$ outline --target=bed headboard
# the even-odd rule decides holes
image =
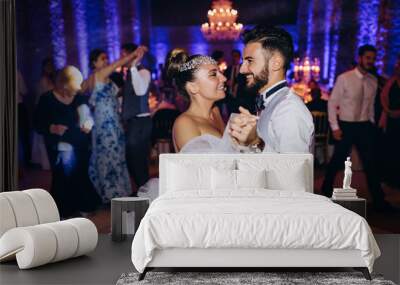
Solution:
[[[178,154],[161,154],[159,162],[159,194],[161,195],[167,191],[168,179],[171,179],[171,174],[168,173],[171,171],[171,165],[182,164],[186,166],[184,167],[209,166],[227,164],[234,165],[235,169],[241,169],[241,167],[251,167],[256,168],[261,167],[273,169],[279,169],[280,172],[284,173],[284,179],[291,179],[290,175],[291,171],[284,171],[294,165],[302,165],[304,176],[305,191],[308,192],[313,193],[313,187],[314,183],[313,178],[313,154],[283,154],[271,153],[249,154],[187,154]]]

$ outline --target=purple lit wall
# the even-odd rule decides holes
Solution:
[[[328,85],[330,88],[333,87],[336,75],[337,60],[337,56],[339,47],[339,32],[341,17],[341,9],[340,5],[336,2],[336,3],[333,10],[332,19],[331,43],[331,47],[330,48],[331,52],[330,55],[329,72],[328,81]]]
[[[45,56],[54,56],[56,67],[60,68],[68,64],[73,64],[79,67],[86,78],[88,71],[88,60],[90,49],[101,48],[106,50],[111,61],[119,57],[121,43],[129,42],[144,43],[149,45],[155,63],[164,63],[167,52],[174,47],[184,47],[191,53],[211,54],[214,49],[224,50],[226,59],[229,63],[232,48],[243,50],[243,44],[239,41],[235,43],[209,43],[203,37],[200,31],[200,25],[184,24],[177,26],[153,24],[151,1],[133,0],[76,0],[66,1],[60,0],[38,1],[30,0],[28,1],[17,1],[18,10],[17,21],[19,22],[18,49],[19,62],[22,66],[23,74],[27,79],[29,87],[33,90],[40,74],[40,64]],[[367,42],[378,45],[378,64],[386,74],[391,74],[397,54],[400,49],[400,1],[380,0],[361,0],[357,1],[337,0],[299,0],[297,23],[284,27],[290,32],[294,39],[295,48],[301,58],[307,55],[320,58],[321,64],[321,81],[332,86],[338,74],[348,69],[356,58],[356,50],[359,45]],[[249,15],[256,14],[257,9],[250,9]],[[179,15],[179,11],[165,11]],[[239,12],[245,14],[243,7]],[[384,19],[388,22],[382,25]],[[202,19],[207,16],[202,14]]]
[[[110,62],[112,62],[119,58],[120,54],[120,40],[119,23],[118,6],[118,2],[114,0],[104,0],[105,25],[105,29],[107,40],[107,50]]]
[[[398,56],[400,56],[400,1],[392,1],[392,5],[390,8],[392,12],[391,16],[392,18],[391,27],[390,32],[388,36],[388,43],[387,64],[388,62],[387,69],[387,73],[391,75],[393,73],[394,65],[396,61]]]
[[[384,24],[384,19],[380,19],[380,12],[385,12],[380,10],[380,5],[383,4],[383,1],[377,0],[359,0],[359,10],[358,21],[359,25],[358,42],[358,46],[366,44],[370,44],[376,46],[378,51],[377,56],[377,60],[376,65],[381,72],[384,65],[383,61],[386,51],[383,47],[387,39],[387,35],[388,31]]]
[[[95,48],[99,48],[103,49],[107,51],[107,44],[106,35],[104,31],[104,24],[105,12],[101,5],[100,5],[94,1],[90,0],[86,2],[86,9],[85,13],[86,19],[87,37],[88,51]]]
[[[76,42],[78,51],[79,63],[80,69],[82,73],[84,78],[87,78],[89,70],[88,69],[88,45],[87,41],[88,37],[87,35],[86,18],[86,0],[73,0],[74,19],[75,23]]]
[[[328,79],[329,66],[330,62],[330,55],[331,47],[330,40],[331,20],[333,10],[333,6],[332,2],[328,0],[325,4],[326,6],[324,22],[325,23],[324,32],[324,54],[322,64],[323,62],[322,74],[322,78],[326,80],[327,79]]]
[[[312,52],[313,38],[312,40],[313,30],[313,15],[314,0],[309,0],[308,6],[308,10],[307,33],[307,45],[306,56],[311,57],[312,57],[311,50]]]
[[[62,4],[62,0],[50,0],[49,2],[50,20],[51,32],[53,51],[54,60],[56,68],[61,68],[65,66],[67,60],[65,40],[64,31],[64,25]]]
[[[298,26],[300,38],[299,45],[299,56],[303,57],[307,55],[320,58],[322,71],[321,76],[322,82],[332,87],[337,75],[349,69],[353,64],[357,58],[357,51],[358,47],[364,44],[371,44],[377,47],[378,51],[376,64],[379,70],[383,72],[390,69],[391,61],[389,58],[393,54],[395,49],[390,48],[396,40],[394,40],[392,35],[399,30],[394,28],[397,17],[396,11],[399,1],[377,0],[366,0],[352,1],[338,0],[334,1],[328,0],[300,0],[299,8]]]
[[[322,83],[329,84],[334,79],[336,71],[336,60],[338,55],[339,47],[340,29],[339,31],[340,23],[341,1],[321,0],[301,0],[299,6],[300,7],[299,11],[297,27],[298,31],[298,45],[297,56],[303,58],[306,56],[313,58],[319,58],[321,65],[320,79]]]
[[[49,6],[49,14],[51,18],[52,38],[52,43],[58,69],[66,64],[73,64],[79,67],[86,79],[89,72],[89,53],[91,49],[98,48],[104,49],[107,53],[110,61],[116,61],[120,56],[120,47],[122,43],[129,42],[142,43],[143,34],[150,30],[148,21],[142,22],[142,18],[148,19],[150,11],[148,7],[141,0],[122,0],[118,1],[110,0],[73,0],[68,2],[60,0],[51,0]],[[68,24],[64,26],[64,21]]]
[[[133,12],[133,16],[131,20],[132,29],[133,35],[133,39],[132,39],[134,43],[141,43],[141,25],[140,18],[141,14],[140,13],[140,9],[135,9],[131,12]],[[140,0],[132,0],[133,3],[134,1],[134,7],[138,8],[140,4]]]
[[[150,47],[150,49],[154,54],[156,58],[157,64],[164,63],[168,51],[174,48],[184,48],[191,54],[203,54],[210,55],[215,50],[222,50],[224,53],[224,57],[230,64],[231,58],[231,53],[232,49],[237,49],[243,52],[244,44],[239,40],[235,42],[208,42],[203,36],[199,26],[177,27],[153,26]],[[291,25],[283,26],[293,37],[295,48],[297,48],[297,44],[298,36],[296,27]]]
[[[210,55],[214,50],[218,49],[224,51],[225,57],[226,60],[230,61],[230,56],[231,50],[236,48],[242,51],[243,44],[239,42],[231,43],[210,43],[206,41],[202,34],[199,26],[178,27],[152,26],[152,33],[150,45],[150,49],[154,54],[156,58],[157,64],[163,64],[169,50],[177,47],[186,49],[191,54],[205,54]]]
[[[359,46],[366,44],[376,45],[376,38],[378,30],[378,24],[379,8],[380,0],[359,0],[358,14],[358,20],[359,28],[357,41]]]

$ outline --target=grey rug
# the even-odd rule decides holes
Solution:
[[[363,284],[396,285],[392,281],[384,280],[382,276],[378,275],[372,275],[373,281],[366,280],[361,272],[148,272],[144,280],[138,281],[139,273],[134,273],[122,274],[115,285],[154,284],[161,285],[165,284],[178,285],[194,284],[233,285],[260,284],[275,285],[320,284],[328,285]]]

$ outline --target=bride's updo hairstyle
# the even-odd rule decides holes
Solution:
[[[187,98],[189,98],[189,95],[186,89],[186,83],[195,80],[195,74],[201,65],[206,64],[218,64],[215,60],[208,56],[200,55],[195,55],[189,56],[186,50],[180,48],[176,48],[168,53],[165,66],[167,71],[167,76],[169,80],[173,80],[178,88],[179,92]]]

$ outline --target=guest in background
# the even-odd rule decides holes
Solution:
[[[218,68],[220,72],[224,74],[226,71],[228,66],[224,58],[224,52],[221,50],[214,50],[211,55],[211,59],[212,57],[217,63]],[[225,123],[228,121],[230,113],[228,105],[229,99],[227,99],[227,97],[224,98],[216,102],[216,105],[219,109],[222,117]]]
[[[386,166],[385,165],[384,177],[387,182],[392,185],[400,188],[399,166],[400,158],[400,54],[395,65],[394,74],[385,85],[380,96],[382,107],[382,113],[380,118],[379,125],[384,131],[384,143],[383,147],[385,154],[384,154]]]
[[[374,116],[375,124],[377,125],[380,119],[382,112],[381,95],[384,85],[386,84],[387,78],[386,78],[380,74],[376,66],[375,66],[371,69],[370,73],[377,79],[377,91],[374,102]]]
[[[310,90],[310,94],[312,99],[306,105],[310,111],[328,112],[327,111],[327,101],[322,99],[322,93],[320,87],[316,81],[312,79],[309,83],[308,86]]]
[[[241,51],[234,49],[232,52],[232,65],[228,67],[224,74],[228,80],[227,87],[228,85],[228,90],[226,99],[229,113],[239,113],[239,106],[243,107],[250,111],[251,113],[255,113],[255,104],[256,92],[252,93],[246,86],[246,76],[239,72],[241,64]]]
[[[165,85],[164,84],[163,80],[164,78],[163,73],[164,67],[162,63],[159,63],[157,69],[157,73],[156,80],[158,81],[158,85],[161,86]]]
[[[237,80],[239,73],[240,75],[239,69],[240,71],[241,57],[241,53],[238,49],[233,49],[231,55],[232,53],[232,64],[228,66],[224,73],[228,80],[226,84],[227,84],[228,90],[234,99],[235,98],[236,98],[238,84]]]
[[[226,62],[224,58],[224,52],[221,50],[214,50],[211,55],[211,56],[217,63],[218,67],[221,72],[224,72],[226,70],[227,66]]]
[[[146,183],[149,178],[149,156],[151,144],[152,120],[150,116],[150,110],[148,102],[149,98],[149,88],[151,81],[151,75],[149,71],[143,67],[140,63],[145,51],[142,49],[133,62],[130,62],[124,65],[125,69],[124,76],[124,84],[122,90],[123,101],[122,106],[122,116],[126,126],[126,154],[128,165],[128,169],[136,184],[137,190],[141,186]],[[137,47],[135,44],[129,43],[123,45],[121,49],[121,55],[125,56],[135,51]]]
[[[165,140],[172,141],[172,127],[175,120],[181,113],[177,108],[175,104],[175,94],[173,89],[169,88],[163,88],[163,91],[161,93],[161,101],[155,109],[152,116],[153,126],[151,140],[153,147],[157,142],[159,140]],[[162,150],[169,153],[172,149],[172,144],[167,144],[168,148],[166,147]]]
[[[332,195],[332,187],[337,172],[342,168],[343,164],[350,152],[353,145],[355,145],[358,151],[365,170],[369,190],[373,200],[373,205],[376,210],[388,211],[395,210],[392,206],[384,200],[384,194],[381,188],[376,167],[374,153],[375,149],[376,133],[374,122],[374,100],[377,88],[377,79],[368,72],[373,68],[376,58],[376,48],[370,45],[364,45],[359,48],[358,53],[358,62],[356,68],[339,75],[337,79],[330,98],[328,102],[328,115],[333,137],[336,143],[333,155],[328,165],[324,181],[322,187],[322,193],[329,197]]]
[[[176,95],[173,89],[171,88],[163,88],[162,93],[161,91],[160,101],[156,108],[155,108],[153,113],[155,113],[160,110],[166,109],[173,110],[177,110],[177,108],[175,104],[175,97]]]
[[[239,105],[237,101],[238,83],[240,79],[239,77],[244,77],[244,76],[239,73],[241,61],[241,55],[240,51],[235,49],[236,50],[232,50],[232,64],[228,66],[223,75],[227,78],[227,95],[225,99],[227,106],[229,115],[232,113],[237,113]],[[244,81],[245,83],[245,77]]]
[[[382,165],[387,165],[385,155],[382,155],[385,150],[386,145],[385,136],[382,128],[379,128],[379,123],[382,112],[381,95],[382,91],[387,79],[379,73],[378,69],[375,65],[369,72],[377,79],[377,86],[376,95],[374,101],[374,120],[376,127],[377,125],[375,153],[376,163]],[[380,167],[377,169],[380,179],[380,181],[384,181],[388,173],[386,172],[385,167]]]
[[[55,85],[55,81],[56,71],[54,64],[53,59],[49,57],[47,57],[42,61],[41,76],[37,86],[37,96],[38,96],[36,101],[38,101],[40,96],[45,93],[54,89]]]
[[[132,194],[131,184],[127,167],[125,152],[125,137],[121,121],[118,113],[119,103],[117,97],[119,91],[117,85],[109,79],[110,74],[117,68],[134,60],[136,56],[144,48],[140,47],[136,51],[122,57],[113,63],[109,64],[106,52],[100,49],[95,49],[90,52],[89,61],[92,72],[88,79],[82,85],[82,90],[90,95],[90,104],[94,111],[94,126],[92,132],[92,150],[89,167],[89,176],[103,203],[109,203],[112,198],[128,196]]]
[[[55,200],[62,217],[68,217],[77,214],[78,211],[85,212],[89,212],[95,210],[99,200],[88,177],[88,168],[90,137],[90,129],[79,124],[78,108],[87,104],[87,97],[77,94],[81,90],[82,76],[79,70],[72,66],[67,66],[58,72],[55,84],[55,89],[41,96],[35,111],[34,119],[34,123],[36,131],[44,136],[46,147],[50,162],[52,173],[52,180],[51,193]]]
[[[35,104],[36,105],[40,98],[40,96],[54,89],[55,85],[55,69],[54,64],[52,58],[48,57],[42,61],[42,66],[41,77],[37,85],[37,90]],[[48,170],[50,169],[50,165],[44,141],[43,136],[34,131],[32,139],[32,155],[31,162],[34,164],[40,165],[41,169]]]

